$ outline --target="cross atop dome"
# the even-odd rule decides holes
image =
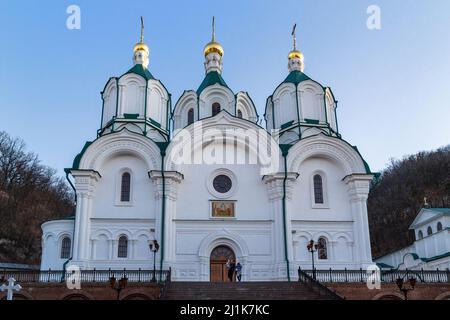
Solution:
[[[136,64],[140,64],[145,68],[147,68],[149,64],[149,48],[144,42],[144,21],[142,15],[141,17],[140,39],[140,40],[134,47],[133,51],[134,51],[133,61],[136,66]]]
[[[215,35],[215,18],[213,15],[212,22],[212,37],[210,42],[205,46],[204,51],[205,60],[204,65],[206,74],[212,71],[215,71],[221,74],[222,70],[222,59],[224,51],[220,43],[216,42]]]
[[[289,53],[288,57],[289,63],[288,61],[288,66],[289,72],[295,71],[299,71],[303,72],[304,70],[304,57],[302,53],[297,49],[296,28],[297,24],[295,23],[293,27],[291,35],[292,35],[293,39],[293,50]]]

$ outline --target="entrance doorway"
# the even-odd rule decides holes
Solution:
[[[227,246],[222,245],[217,247],[211,252],[210,261],[210,282],[226,282],[230,280],[228,280],[226,264],[228,260],[236,260],[235,255],[232,249]]]

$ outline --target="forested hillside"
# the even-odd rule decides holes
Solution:
[[[369,221],[373,256],[377,257],[408,245],[414,241],[414,234],[408,228],[424,204],[424,197],[427,197],[429,204],[434,207],[450,206],[450,145],[431,152],[422,152],[406,157],[402,160],[394,161],[382,172],[380,177],[375,181],[369,195],[368,204]]]
[[[56,175],[54,170],[41,164],[36,154],[26,151],[24,142],[19,139],[14,139],[4,132],[0,131],[0,262],[12,262],[34,264],[39,263],[41,252],[41,223],[47,220],[67,216],[73,214],[73,195],[64,180]]]

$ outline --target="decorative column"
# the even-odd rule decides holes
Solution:
[[[77,196],[75,223],[75,232],[73,240],[74,241],[73,254],[73,259],[72,264],[77,264],[81,267],[88,267],[89,256],[90,236],[90,220],[92,203],[92,199],[94,195],[96,185],[101,177],[97,171],[91,170],[71,170],[71,173],[75,180],[75,188]]]
[[[157,207],[159,211],[156,213],[155,226],[156,224],[155,237],[159,242],[161,246],[164,246],[163,259],[163,268],[166,269],[175,261],[175,251],[176,241],[174,241],[176,234],[176,227],[173,220],[176,216],[176,211],[177,191],[179,183],[184,179],[183,175],[181,173],[174,171],[165,171],[164,173],[155,170],[148,173],[150,177],[156,185],[156,189]],[[164,228],[164,237],[162,240],[162,205],[164,200],[163,196],[165,196]],[[158,253],[159,256],[161,254],[161,250]]]
[[[346,176],[343,180],[349,189],[347,189],[349,196],[353,221],[354,253],[354,262],[358,264],[359,267],[364,268],[374,263],[372,261],[367,209],[367,201],[370,185],[374,175],[368,174],[354,174]]]
[[[272,230],[272,243],[274,243],[272,256],[274,257],[275,268],[274,273],[275,278],[282,280],[286,280],[286,250],[288,262],[293,262],[292,230],[289,206],[289,203],[292,198],[292,186],[298,177],[297,173],[288,172],[286,177],[285,212],[283,214],[283,199],[284,193],[283,184],[285,177],[285,173],[278,173],[271,175],[267,175],[263,177],[263,182],[266,184],[268,192],[268,196],[271,207],[272,215],[274,222]],[[283,217],[285,217],[285,221],[283,221]]]

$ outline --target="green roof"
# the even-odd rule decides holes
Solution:
[[[385,263],[381,263],[383,262],[380,263],[376,263],[377,266],[381,269],[394,269],[394,267]]]
[[[91,141],[87,141],[84,146],[82,150],[75,158],[72,165],[72,169],[79,169],[80,162],[83,155],[86,150],[92,143]]]
[[[137,74],[141,76],[147,80],[155,79],[148,69],[142,66],[144,65],[141,64],[137,64],[130,69],[130,70],[125,73],[126,74],[132,73]]]
[[[284,83],[292,83],[296,85],[304,81],[311,80],[307,75],[300,71],[296,70],[292,71],[291,71],[287,77],[283,82]]]
[[[428,210],[438,213],[450,214],[450,208],[426,208],[426,210]]]
[[[208,73],[207,73],[204,79],[201,84],[197,90],[197,94],[200,95],[203,90],[209,86],[216,84],[219,84],[228,88],[230,88],[228,86],[220,74],[216,71],[212,71]]]
[[[422,260],[426,261],[424,262],[429,262],[443,258],[448,257],[450,256],[450,252],[448,252],[437,256],[436,256],[429,258],[422,258]]]

